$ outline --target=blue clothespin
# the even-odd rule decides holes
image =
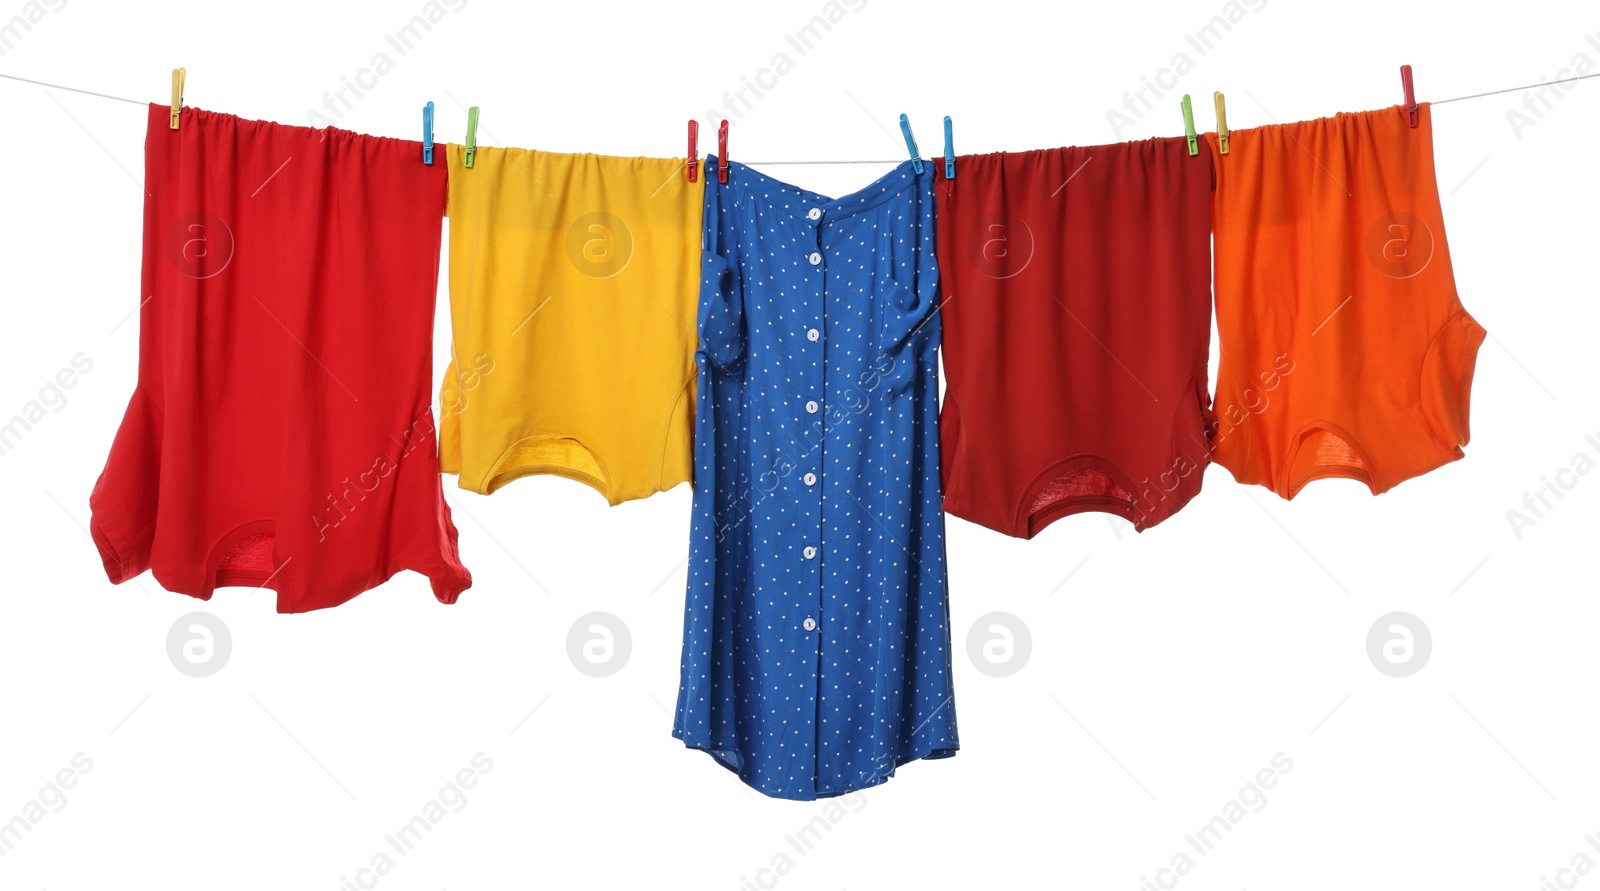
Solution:
[[[954,154],[951,117],[947,115],[944,119],[944,154],[946,179],[953,179],[955,175]]]
[[[912,134],[908,119],[904,113],[900,115],[900,124],[913,165],[915,172],[920,175],[924,172],[924,166]]]
[[[423,115],[424,120],[423,129],[423,160],[425,164],[433,165],[434,131],[434,103],[430,101],[425,104]]]

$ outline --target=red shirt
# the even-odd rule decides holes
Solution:
[[[1209,455],[1207,432],[1212,421],[1206,371],[1210,324],[1210,205],[1212,171],[1209,147],[1190,157],[1184,138],[1168,138],[1110,145],[956,157],[956,178],[945,179],[942,159],[937,161],[938,241],[947,392],[940,420],[944,505],[947,512],[1017,537],[1030,538],[1059,517],[1083,511],[1104,511],[1124,517],[1142,530],[1169,517],[1198,492]]]
[[[266,586],[276,591],[279,612],[298,612],[337,605],[407,568],[426,575],[438,600],[451,604],[471,581],[457,554],[455,528],[442,498],[430,401],[432,326],[447,180],[444,164],[423,165],[420,143],[254,121],[185,108],[178,131],[169,128],[170,107],[152,105],[146,147],[144,251],[138,383],[91,499],[91,530],[111,581],[120,583],[150,568],[166,589],[207,600],[218,585]]]

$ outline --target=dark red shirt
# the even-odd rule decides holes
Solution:
[[[946,179],[942,161],[935,161],[947,393],[940,418],[944,507],[949,513],[1017,537],[1030,538],[1062,515],[1101,510],[1127,518],[1140,531],[1169,517],[1198,492],[1209,455],[1207,432],[1212,422],[1206,370],[1210,327],[1210,149],[1202,141],[1199,156],[1190,156],[1182,137],[1098,146],[956,157],[956,178]]]

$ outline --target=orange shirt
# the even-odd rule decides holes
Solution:
[[[1456,292],[1435,179],[1430,108],[1424,103],[1415,129],[1401,107],[1231,132],[1229,154],[1219,154],[1215,134],[1209,134],[1218,173],[1214,200],[1214,286],[1220,349],[1213,458],[1242,482],[1266,486],[1290,499],[1310,480],[1332,476],[1358,479],[1378,495],[1400,482],[1460,458],[1469,439],[1468,404],[1475,357],[1486,331],[1464,310]]]

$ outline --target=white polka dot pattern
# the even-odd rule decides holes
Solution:
[[[694,506],[681,681],[674,736],[704,751],[765,795],[794,799],[825,797],[877,785],[910,759],[949,757],[958,747],[952,688],[943,516],[940,506],[937,412],[938,287],[931,174],[917,175],[909,161],[858,193],[836,200],[785,184],[733,162],[727,183],[707,182],[699,334]]]

